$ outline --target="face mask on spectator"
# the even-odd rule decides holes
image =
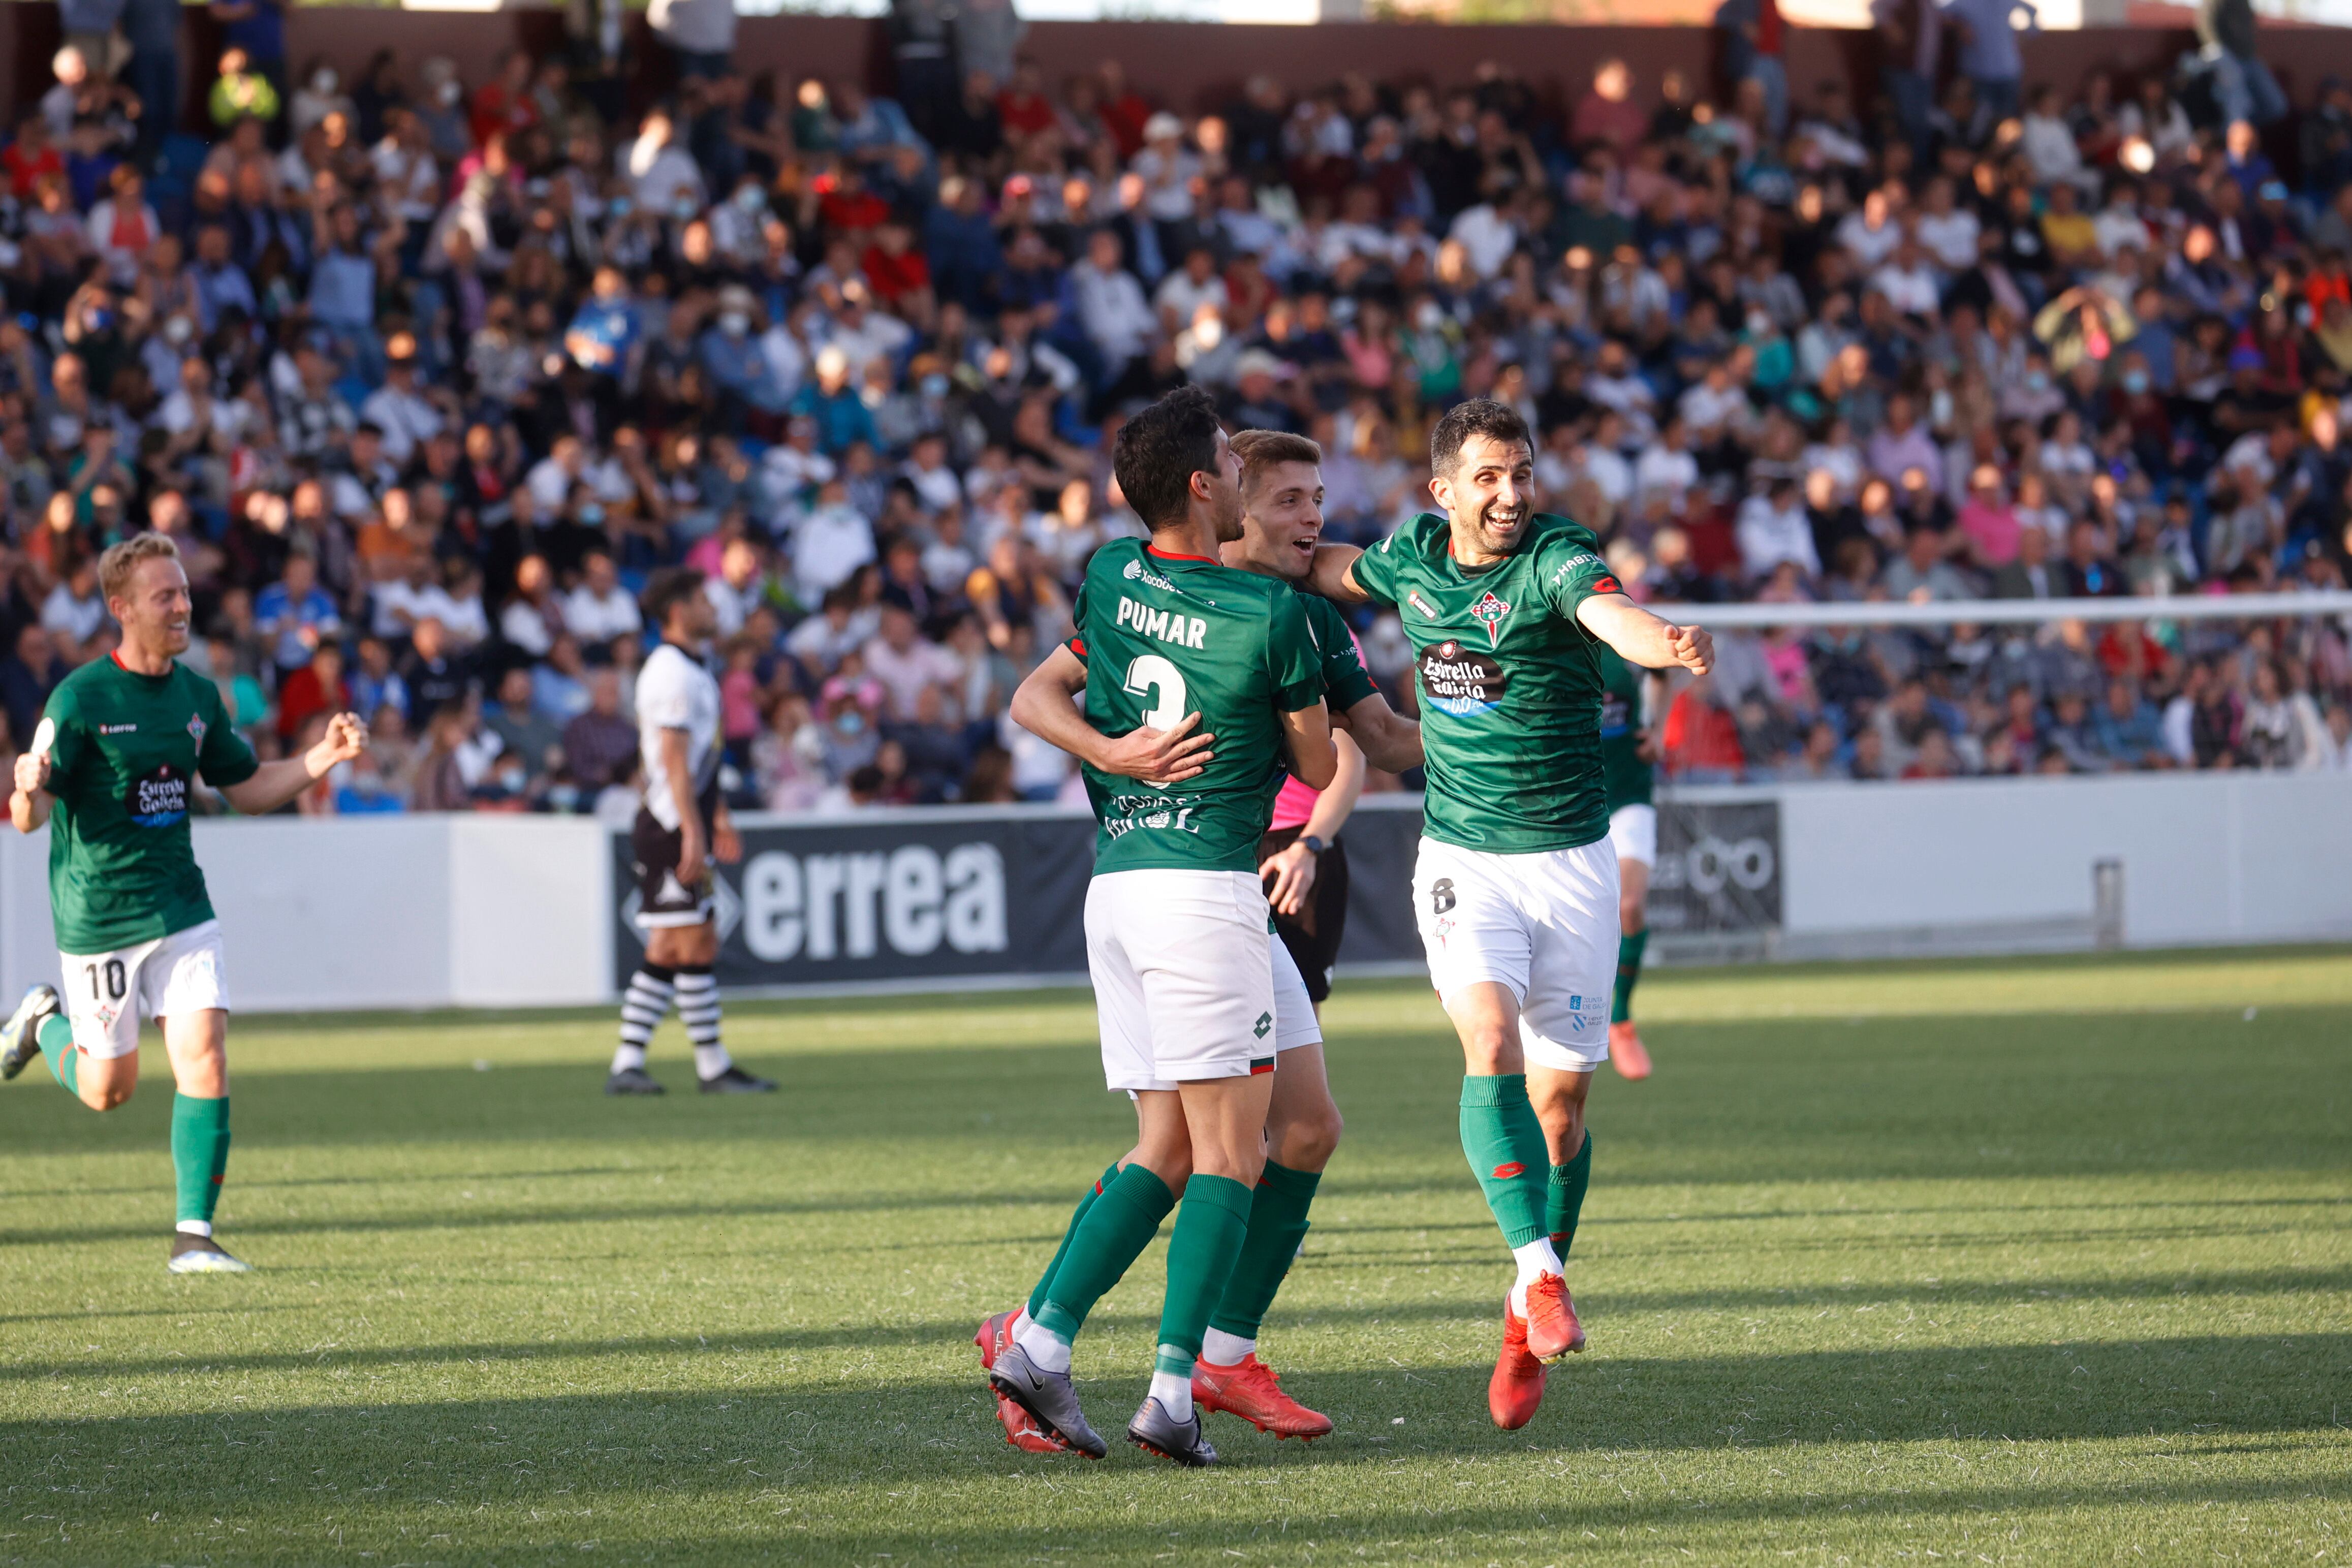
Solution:
[[[740,338],[746,335],[750,323],[748,314],[738,310],[721,312],[719,321],[722,332],[731,338]]]
[[[839,713],[835,721],[836,729],[845,735],[853,736],[862,733],[866,721],[864,714],[854,708]]]
[[[944,373],[930,373],[922,377],[919,384],[922,396],[932,399],[943,398],[949,390],[950,379]]]
[[[699,208],[693,195],[688,193],[681,193],[673,199],[673,215],[681,221],[690,221],[698,215]]]
[[[446,106],[453,106],[459,101],[462,95],[462,88],[458,82],[452,80],[442,84],[438,93],[439,100]]]
[[[194,324],[189,318],[183,316],[173,316],[166,320],[163,328],[163,334],[167,342],[175,347],[184,345],[194,335]]]
[[[583,505],[579,512],[580,521],[589,526],[602,525],[605,518],[605,510],[601,503],[592,501]]]
[[[1417,327],[1423,331],[1436,331],[1440,327],[1444,320],[1442,309],[1433,301],[1425,301],[1416,310],[1415,320]]]
[[[738,192],[735,198],[738,205],[747,213],[757,213],[766,206],[764,193],[756,186],[747,185]]]
[[[321,68],[313,75],[311,87],[314,93],[320,96],[327,96],[334,93],[339,84],[338,74],[332,68]]]
[[[2148,374],[2143,371],[2134,370],[2123,374],[2122,384],[2126,391],[2134,395],[2144,395],[2148,389],[2150,383]]]

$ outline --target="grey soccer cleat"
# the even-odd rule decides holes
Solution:
[[[47,1017],[61,1013],[61,1002],[56,991],[45,983],[31,986],[0,1030],[0,1079],[14,1079],[40,1050],[37,1036],[40,1024]]]
[[[610,1074],[604,1092],[609,1096],[655,1096],[666,1093],[664,1086],[642,1068],[629,1068]]]
[[[1216,1464],[1219,1458],[1213,1446],[1205,1440],[1197,1404],[1190,1419],[1181,1423],[1171,1416],[1157,1396],[1148,1397],[1130,1423],[1126,1435],[1130,1442],[1146,1451],[1187,1467],[1201,1468]]]
[[[1085,1417],[1069,1373],[1049,1373],[1036,1366],[1017,1342],[1003,1348],[989,1370],[989,1381],[997,1391],[1024,1407],[1043,1425],[1088,1458],[1100,1458],[1108,1453],[1108,1444],[1093,1430]]]
[[[737,1094],[774,1092],[779,1087],[774,1081],[748,1073],[739,1066],[731,1064],[719,1074],[699,1079],[700,1091],[706,1094]]]
[[[245,1273],[253,1271],[253,1266],[229,1253],[213,1237],[175,1231],[166,1270],[174,1274],[217,1273]]]

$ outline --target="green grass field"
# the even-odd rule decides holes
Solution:
[[[1350,1124],[1265,1349],[1338,1432],[1309,1451],[1212,1417],[1224,1468],[1182,1473],[1122,1446],[1102,1464],[1022,1457],[999,1440],[970,1340],[976,1320],[1024,1294],[1076,1195],[1132,1127],[1125,1105],[1101,1091],[1087,999],[1071,994],[737,1007],[728,1026],[737,1053],[787,1085],[776,1098],[612,1102],[598,1093],[611,1030],[604,1016],[241,1022],[233,1043],[236,1138],[223,1235],[265,1270],[251,1277],[166,1277],[168,1089],[156,1047],[139,1099],[105,1119],[71,1104],[38,1068],[0,1092],[7,1203],[0,1279],[0,1563],[526,1563],[551,1562],[999,1563],[2346,1562],[2352,1543],[2352,955],[2302,952],[1655,973],[1642,994],[1657,1078],[1594,1087],[1595,1180],[1570,1278],[1592,1336],[1528,1429],[1499,1435],[1483,1408],[1508,1265],[1455,1142],[1458,1055],[1424,986],[1347,984],[1328,1015],[1334,1081]],[[1160,1249],[1093,1317],[1077,1363],[1097,1425],[1123,1427],[1147,1376]],[[655,1062],[674,1089],[691,1081],[673,1022]]]

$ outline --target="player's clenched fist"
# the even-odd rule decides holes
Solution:
[[[14,784],[16,791],[28,795],[45,787],[50,775],[50,761],[46,752],[28,752],[18,754],[14,766]]]
[[[312,750],[310,772],[314,777],[321,776],[335,765],[356,758],[368,748],[370,738],[366,723],[355,714],[347,712],[335,715],[329,720],[324,736]]]
[[[1706,674],[1712,665],[1713,645],[1711,634],[1703,628],[1670,626],[1667,630],[1669,650],[1679,664],[1697,674]]]

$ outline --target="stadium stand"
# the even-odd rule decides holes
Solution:
[[[1842,82],[1773,84],[1757,59],[1725,93],[1606,59],[1557,112],[1507,68],[1451,82],[1254,80],[1214,114],[1181,113],[1114,64],[1055,81],[1025,58],[902,105],[852,80],[740,76],[712,53],[641,114],[571,54],[377,59],[355,80],[269,57],[273,32],[249,18],[219,56],[199,139],[148,111],[138,70],[78,33],[0,153],[0,713],[13,752],[58,679],[110,646],[92,566],[104,545],[143,527],[177,533],[194,566],[205,668],[266,755],[283,753],[344,702],[373,718],[378,749],[300,801],[302,811],[633,811],[630,690],[644,641],[633,589],[660,564],[700,566],[720,616],[730,795],[747,808],[1054,799],[1071,789],[1068,762],[1004,717],[1012,687],[1060,635],[1087,553],[1137,526],[1108,478],[1108,438],[1126,410],[1186,380],[1211,386],[1231,423],[1310,434],[1325,447],[1329,537],[1364,542],[1423,506],[1427,428],[1454,400],[1496,395],[1530,416],[1549,505],[1593,525],[1623,582],[1652,604],[1947,602],[2341,590],[2352,567],[2344,397],[2352,363],[2352,89],[2330,78],[2268,127],[2220,118],[2234,99],[2204,76],[2025,83],[1956,77],[1941,98],[1857,104]],[[1678,689],[1662,729],[1667,769],[1687,781],[2352,766],[2352,656],[2339,618],[1727,628],[1717,673]],[[1410,647],[1392,616],[1361,627],[1376,675],[1408,705]]]

